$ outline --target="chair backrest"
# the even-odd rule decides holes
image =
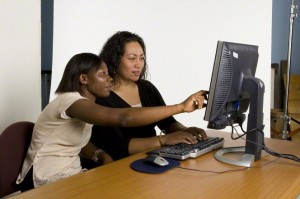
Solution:
[[[6,195],[19,191],[17,186],[15,182],[20,171],[27,152],[27,150],[31,141],[32,134],[34,123],[25,121],[17,122],[12,124],[5,129],[0,136],[0,198]]]

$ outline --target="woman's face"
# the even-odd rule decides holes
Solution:
[[[99,69],[97,70],[92,70],[87,73],[87,82],[86,87],[89,92],[90,93],[95,96],[98,97],[107,97],[110,93],[112,86],[112,79],[108,74],[108,70],[106,64],[103,62],[102,62]]]
[[[125,45],[124,54],[121,58],[120,66],[119,67],[117,72],[118,78],[119,78],[126,81],[136,81],[138,80],[143,69],[145,65],[144,51],[138,42],[132,41],[134,42],[130,42]]]

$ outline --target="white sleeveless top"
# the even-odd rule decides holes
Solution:
[[[133,105],[130,106],[132,107],[142,107],[142,104],[140,102],[139,104]]]

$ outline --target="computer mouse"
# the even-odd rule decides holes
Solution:
[[[152,154],[148,155],[148,156],[144,158],[144,162],[148,164],[149,164],[161,167],[166,166],[170,163],[164,158],[158,155]]]

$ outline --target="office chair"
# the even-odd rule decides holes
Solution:
[[[28,149],[31,139],[34,123],[25,121],[20,121],[22,122],[17,122],[10,125],[4,130],[0,136],[0,198],[7,195],[11,194],[19,190],[15,182],[20,171]]]

